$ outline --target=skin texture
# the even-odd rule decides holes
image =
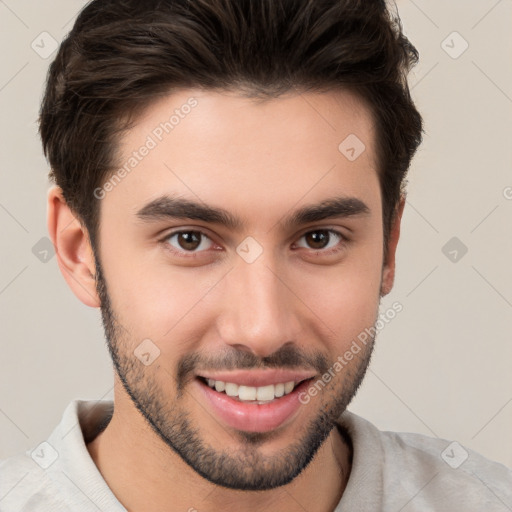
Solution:
[[[393,288],[396,251],[404,202],[402,198],[390,237],[388,264],[383,266],[382,204],[376,164],[373,122],[369,110],[353,95],[345,91],[293,94],[260,103],[232,93],[186,89],[154,102],[121,139],[120,167],[175,110],[192,98],[198,103],[101,201],[99,244],[96,259],[86,231],[67,206],[57,186],[48,195],[48,227],[63,275],[76,296],[89,307],[100,307],[115,366],[115,410],[110,424],[87,448],[112,491],[128,510],[263,510],[274,505],[281,511],[308,510],[312,512],[333,510],[340,499],[350,472],[350,449],[334,423],[353,397],[368,365],[373,343],[368,343],[324,389],[273,432],[251,434],[231,428],[215,416],[199,390],[196,375],[206,369],[249,368],[291,368],[314,371],[318,379],[363,331],[376,323],[380,298]],[[243,221],[238,231],[215,223],[186,219],[140,220],[136,212],[163,193],[226,209]],[[368,206],[368,214],[317,221],[286,228],[282,220],[295,210],[337,196],[357,197]],[[356,134],[367,148],[355,161],[349,161],[337,148],[349,134]],[[159,348],[159,356],[147,367],[133,353],[145,338]],[[235,250],[250,235],[263,251],[256,260],[248,264]],[[170,234],[179,231],[203,231],[192,259],[189,244]],[[346,242],[332,234],[325,249],[307,233],[324,233],[331,228],[348,238]]]

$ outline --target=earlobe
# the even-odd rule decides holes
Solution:
[[[381,291],[380,293],[381,297],[389,294],[393,287],[395,274],[395,262],[396,250],[400,234],[401,221],[406,199],[402,194],[399,204],[396,209],[394,221],[391,230],[388,242],[388,255],[386,265],[384,265],[382,274]]]
[[[94,256],[87,230],[80,222],[65,201],[60,187],[54,186],[48,191],[48,205],[47,223],[49,235],[55,248],[58,264],[62,274],[68,285],[76,296],[86,305],[97,308],[101,305],[96,289]]]

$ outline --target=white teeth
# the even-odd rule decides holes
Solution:
[[[279,383],[274,386],[275,388],[274,393],[276,397],[281,397],[283,396],[285,391],[285,387],[283,383]]]
[[[256,388],[255,387],[256,395],[256,399],[260,401],[269,401],[274,399],[275,395],[275,386],[273,385],[266,385],[268,386],[263,386]]]
[[[294,382],[286,382],[284,385],[284,393],[287,394],[291,392],[293,390],[294,386]]]
[[[208,387],[214,388],[218,392],[224,392],[231,397],[236,397],[242,401],[247,401],[268,402],[287,394],[289,394],[295,387],[297,383],[291,381],[284,383],[280,383],[257,387],[241,385],[207,378]]]
[[[225,383],[225,393],[229,396],[235,397],[238,396],[239,385],[232,383]]]
[[[252,387],[248,386],[240,385],[238,391],[238,396],[240,400],[255,400],[256,398],[256,387]]]

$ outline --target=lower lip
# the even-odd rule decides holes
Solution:
[[[246,432],[266,432],[271,431],[281,426],[288,420],[292,419],[302,404],[298,398],[300,392],[308,386],[311,379],[302,382],[290,393],[265,404],[253,404],[249,402],[243,402],[236,400],[224,393],[218,392],[205,383],[198,377],[195,381],[204,395],[210,407],[218,418],[229,427]]]

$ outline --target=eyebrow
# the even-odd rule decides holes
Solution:
[[[144,222],[154,222],[169,219],[183,219],[198,220],[207,223],[218,224],[235,231],[243,229],[243,221],[225,209],[211,206],[188,199],[163,195],[153,200],[137,211],[136,216]],[[309,223],[334,218],[346,218],[371,214],[370,208],[361,200],[355,197],[334,197],[323,200],[319,203],[303,206],[285,217],[280,223],[286,228],[290,228]]]

